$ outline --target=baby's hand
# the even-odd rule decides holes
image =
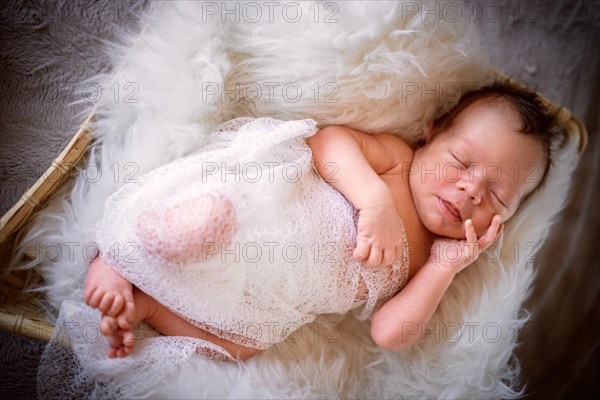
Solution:
[[[479,254],[492,244],[495,239],[499,236],[505,226],[500,223],[501,217],[495,214],[485,234],[478,239],[473,226],[472,220],[468,219],[465,222],[466,240],[460,240],[443,237],[437,238],[434,242],[431,251],[429,261],[457,273],[472,263],[478,258]]]
[[[359,214],[357,234],[357,243],[353,253],[354,258],[364,263],[365,266],[372,267],[390,265],[402,256],[403,243],[402,228],[402,221],[396,210],[393,199],[390,199],[370,206],[362,209]]]

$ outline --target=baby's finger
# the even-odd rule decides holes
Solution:
[[[499,230],[498,230],[496,235],[494,239],[495,240],[501,235],[504,229],[504,224],[501,224]]]
[[[394,261],[401,259],[403,256],[403,247],[401,244],[397,244],[395,247],[395,254]]]
[[[467,219],[465,222],[465,228],[466,238],[467,242],[472,243],[478,242],[477,241],[477,235],[474,228],[473,223],[471,219]]]
[[[367,259],[370,253],[371,249],[371,247],[370,243],[359,240],[356,247],[353,252],[353,255],[355,259],[359,261],[363,261]]]
[[[365,265],[369,267],[374,267],[380,265],[382,260],[383,250],[375,246],[371,246],[371,249],[370,254],[368,258],[365,262]]]
[[[395,259],[396,253],[394,248],[386,250],[385,249],[383,250],[382,255],[381,265],[385,266],[390,265],[395,261]]]
[[[474,260],[477,256],[478,252],[479,243],[477,239],[477,235],[474,228],[473,223],[471,219],[467,219],[465,222],[465,226],[466,236],[467,241],[466,246],[468,250],[467,258],[470,260]]]
[[[481,248],[485,248],[489,243],[493,242],[501,222],[501,217],[498,215],[494,215],[492,219],[491,223],[486,232],[479,240],[479,245],[480,243]]]
[[[501,224],[493,240],[488,243],[484,246],[484,250],[485,250],[491,246],[500,236],[502,233],[504,229],[504,224]]]

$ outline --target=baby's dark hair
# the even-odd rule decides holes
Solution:
[[[552,161],[551,156],[551,145],[563,134],[562,129],[557,120],[558,110],[551,110],[544,102],[539,94],[532,90],[521,87],[506,81],[498,81],[492,84],[470,92],[464,95],[457,104],[447,113],[435,121],[434,134],[452,126],[459,114],[469,106],[477,102],[482,101],[494,103],[503,102],[510,107],[512,111],[516,113],[521,122],[521,127],[517,130],[521,133],[538,138],[543,145],[546,164],[544,173],[536,188],[522,199],[521,204],[543,187]]]

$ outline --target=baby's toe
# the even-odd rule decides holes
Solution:
[[[104,315],[101,320],[100,325],[100,329],[103,335],[106,336],[112,335],[118,328],[118,324],[116,318],[106,315]]]
[[[107,311],[112,308],[113,303],[115,299],[116,294],[115,293],[111,291],[107,291],[101,299],[99,303],[98,308],[103,314],[108,314]]]
[[[90,305],[90,303],[95,291],[98,288],[95,286],[93,287],[86,287],[84,291],[83,297],[86,304]]]
[[[128,356],[128,354],[125,350],[125,349],[121,347],[117,351],[117,356],[120,358],[124,358]]]
[[[123,338],[123,345],[124,351],[128,354],[130,354],[133,350],[135,343],[135,336],[133,331],[128,331],[124,333]]]
[[[117,317],[118,324],[121,330],[131,330],[136,322],[135,320],[135,303],[132,301],[126,301],[121,311]]]
[[[108,357],[111,358],[115,358],[117,357],[117,353],[118,349],[113,347],[110,347],[107,353]]]
[[[93,293],[90,298],[88,305],[93,308],[98,308],[106,292],[103,290],[99,288],[97,288]]]
[[[116,357],[121,358],[127,357],[132,351],[135,343],[133,331],[125,331],[118,329],[115,335],[116,342],[112,343],[109,339],[109,344],[111,345],[111,349],[109,351],[109,358],[112,353],[113,357],[112,358]]]
[[[122,316],[122,314],[117,317],[117,320],[119,328],[120,329],[125,330],[129,330],[133,327],[131,322],[126,318]]]
[[[116,317],[123,308],[125,301],[122,295],[120,294],[115,294],[112,302],[109,307],[105,312],[108,315],[112,317]]]
[[[118,329],[117,331],[113,331],[113,333],[109,335],[106,336],[107,338],[108,343],[110,347],[111,348],[116,350],[122,347],[122,338],[119,334]]]

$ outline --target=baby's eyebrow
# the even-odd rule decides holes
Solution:
[[[467,147],[467,148],[477,150],[475,144],[468,138],[463,138],[462,141]]]
[[[461,145],[462,144],[463,144],[465,148],[473,153],[478,154],[485,154],[481,149],[476,146],[474,142],[467,138],[463,138]]]

